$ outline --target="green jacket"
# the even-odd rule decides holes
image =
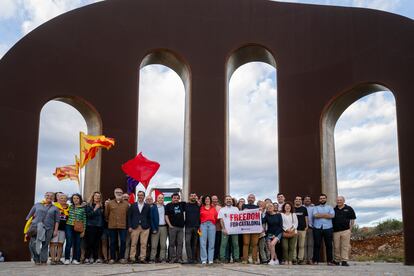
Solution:
[[[76,207],[73,205],[72,204],[69,208],[69,216],[66,224],[68,225],[72,225],[73,227],[75,220],[82,221],[85,228],[86,226],[86,211],[85,206]]]

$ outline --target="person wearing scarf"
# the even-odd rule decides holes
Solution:
[[[60,260],[62,256],[63,250],[63,245],[65,241],[65,234],[66,222],[68,218],[69,214],[69,206],[67,203],[68,198],[66,194],[61,193],[57,193],[56,197],[58,201],[53,203],[56,208],[58,208],[60,215],[60,219],[58,228],[58,232],[57,236],[53,237],[50,243],[50,248],[51,264],[53,265],[58,264],[62,264],[64,263]]]
[[[27,234],[30,235],[29,249],[35,264],[40,265],[46,265],[48,258],[49,253],[48,250],[48,246],[53,236],[57,236],[60,217],[59,216],[59,210],[52,204],[54,193],[50,192],[47,192],[43,201],[35,204],[31,209],[25,220],[30,220],[32,217],[32,221]]]

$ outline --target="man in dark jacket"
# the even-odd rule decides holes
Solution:
[[[140,239],[140,262],[145,263],[147,242],[149,236],[151,221],[151,213],[150,206],[144,202],[145,194],[143,191],[139,191],[137,197],[138,197],[138,201],[132,205],[130,207],[128,211],[128,221],[129,231],[131,234],[131,240],[130,261],[133,262],[135,261],[136,249],[138,239]]]

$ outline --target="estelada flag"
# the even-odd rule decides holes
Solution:
[[[143,156],[141,151],[135,158],[128,161],[122,165],[122,170],[128,175],[137,181],[143,184],[145,188],[147,188],[151,179],[155,174],[159,170],[160,164],[154,161],[152,161]]]
[[[79,167],[75,165],[66,165],[68,166],[58,167],[56,168],[55,173],[52,174],[57,177],[59,181],[64,180],[62,179],[67,179],[76,180],[79,184]]]
[[[97,136],[87,135],[82,132],[80,132],[80,168],[82,168],[91,160],[95,157],[100,147],[104,147],[108,150],[113,146],[115,145],[115,141],[113,138],[109,138],[102,135]]]

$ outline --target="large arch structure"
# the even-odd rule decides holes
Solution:
[[[98,110],[102,121],[102,132],[117,139],[116,148],[102,153],[101,180],[102,191],[108,195],[115,186],[124,185],[124,176],[119,166],[135,153],[137,140],[137,111],[138,69],[142,59],[153,49],[169,49],[184,59],[190,68],[191,96],[189,104],[190,128],[188,166],[188,188],[199,193],[225,194],[227,173],[226,158],[226,109],[227,61],[233,50],[248,45],[264,45],[277,61],[278,88],[279,178],[281,191],[290,196],[300,192],[316,195],[322,191],[322,139],[321,121],[326,108],[344,91],[349,91],[360,83],[379,83],[391,89],[396,99],[401,188],[405,238],[405,263],[414,265],[414,222],[414,209],[410,207],[409,199],[414,193],[413,176],[414,149],[411,145],[414,132],[413,116],[412,69],[414,65],[414,22],[408,18],[384,12],[365,9],[284,3],[262,0],[217,0],[203,1],[181,0],[107,0],[66,13],[37,28],[22,39],[0,60],[0,138],[3,148],[0,154],[1,193],[0,248],[5,251],[10,260],[27,259],[21,234],[24,223],[24,217],[31,206],[35,187],[36,159],[40,109],[46,101],[60,95],[70,95],[84,99]],[[16,204],[16,192],[20,201]]]

